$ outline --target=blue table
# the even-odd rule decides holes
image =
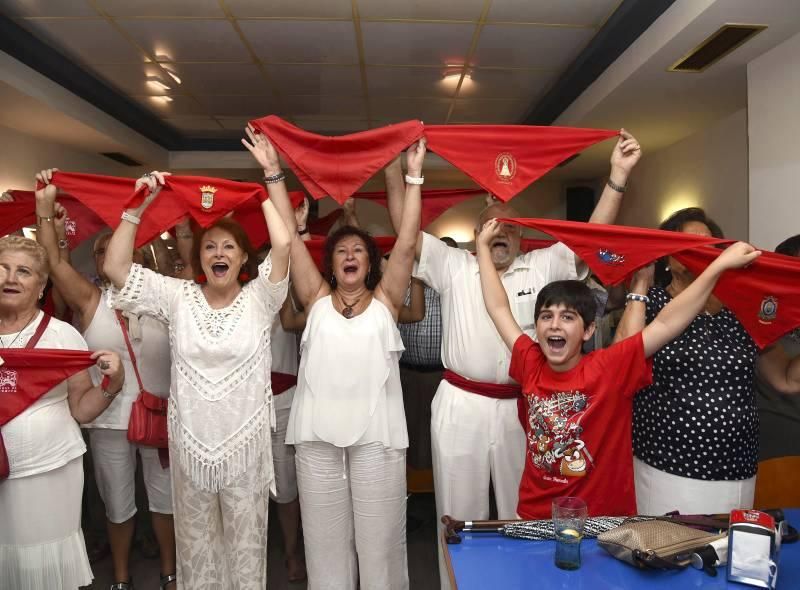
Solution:
[[[457,590],[517,589],[552,590],[589,590],[668,589],[699,588],[712,589],[733,588],[740,590],[750,587],[727,581],[726,571],[722,567],[716,577],[711,577],[702,571],[690,567],[681,571],[653,571],[641,570],[615,559],[597,545],[596,540],[585,540],[582,544],[582,567],[576,571],[563,571],[554,566],[554,541],[531,541],[515,539],[487,533],[461,533],[462,543],[457,545],[447,545],[451,577]],[[782,545],[777,590],[800,589],[800,542]],[[800,523],[800,509],[787,509],[785,513],[790,523],[797,528]]]

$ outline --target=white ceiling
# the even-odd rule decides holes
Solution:
[[[489,123],[517,123],[588,43],[622,0],[429,0],[0,0],[0,10],[16,19],[19,24],[188,136],[236,136],[247,119],[275,113],[315,132],[336,133],[361,130],[415,117],[431,124],[484,122]],[[155,76],[172,87],[166,91],[147,82],[147,76]],[[165,70],[176,72],[183,84],[176,85]],[[163,102],[162,95],[172,96],[172,102]]]

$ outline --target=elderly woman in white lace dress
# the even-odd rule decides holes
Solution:
[[[270,200],[262,205],[272,242],[271,254],[258,266],[247,236],[239,225],[225,218],[194,237],[193,266],[203,272],[194,282],[164,277],[131,262],[131,254],[140,217],[164,184],[164,174],[153,172],[136,183],[149,185],[150,194],[140,208],[126,211],[107,248],[104,270],[116,289],[109,301],[119,309],[154,315],[168,324],[171,344],[172,371],[168,414],[176,532],[178,588],[192,589],[264,589],[266,581],[267,506],[273,479],[270,432],[274,419],[270,378],[270,329],[287,294],[290,235]]]

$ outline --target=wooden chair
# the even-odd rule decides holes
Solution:
[[[800,456],[785,456],[761,461],[758,466],[754,503],[754,508],[793,508],[800,507]]]

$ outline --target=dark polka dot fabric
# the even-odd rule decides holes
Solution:
[[[653,384],[637,393],[634,401],[633,444],[635,456],[651,466],[674,475],[703,480],[740,480],[755,476],[758,456],[758,415],[753,384],[757,347],[735,316],[726,308],[716,315],[702,314],[696,317],[682,335],[655,354],[653,368]],[[648,324],[672,298],[663,288],[651,288],[646,315]]]

